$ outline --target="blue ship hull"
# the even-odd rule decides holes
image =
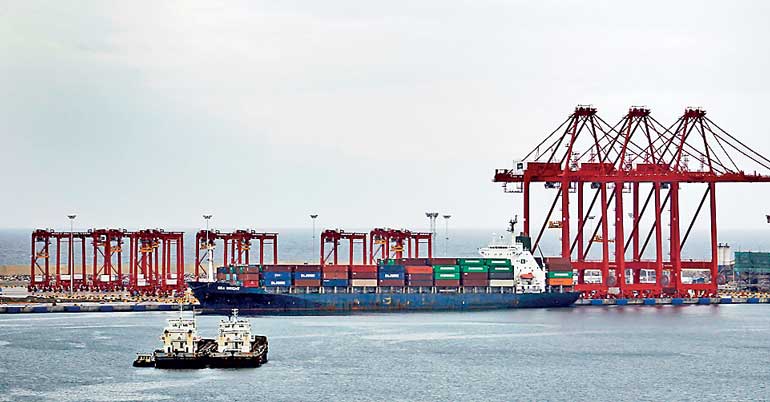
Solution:
[[[575,303],[579,296],[579,292],[551,293],[398,293],[392,292],[370,293],[274,293],[262,288],[251,288],[236,286],[221,282],[189,282],[190,288],[201,304],[202,313],[229,314],[231,309],[236,308],[243,314],[260,315],[295,315],[348,314],[358,312],[450,311],[525,308],[568,307]]]

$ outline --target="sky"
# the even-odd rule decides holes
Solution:
[[[213,226],[271,229],[310,226],[309,213],[319,213],[319,228],[427,227],[426,210],[451,215],[452,228],[503,228],[512,215],[521,213],[521,198],[504,192],[491,180],[495,169],[509,167],[562,122],[578,104],[593,104],[605,120],[616,121],[633,105],[647,105],[660,122],[673,122],[687,106],[704,106],[712,120],[758,151],[770,156],[770,130],[764,119],[770,103],[769,3],[701,1],[378,1],[232,1],[220,4],[207,1],[0,1],[0,165],[3,187],[0,199],[0,228],[67,227],[66,213],[76,212],[78,227],[201,227],[201,213],[213,213]],[[764,228],[770,184],[718,186],[719,222],[722,228]],[[537,202],[551,203],[544,189]]]

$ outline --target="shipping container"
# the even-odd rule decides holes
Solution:
[[[378,270],[380,273],[385,272],[398,272],[402,273],[405,272],[405,267],[402,265],[382,265],[384,266],[380,266]]]
[[[547,284],[553,286],[572,286],[573,284],[573,279],[571,278],[551,278],[547,279]]]
[[[378,275],[377,271],[366,272],[352,271],[350,275],[352,279],[377,279]]]
[[[390,279],[386,280],[379,280],[378,286],[390,286],[401,287],[405,286],[405,284],[404,280],[399,280]]]
[[[458,258],[457,260],[457,264],[463,266],[484,266],[484,259],[478,258]]]
[[[324,273],[329,272],[339,272],[346,273],[349,271],[349,267],[346,265],[327,265],[322,267],[322,270]]]
[[[460,283],[459,278],[455,280],[440,279],[436,279],[434,282],[436,287],[459,287]]]
[[[547,278],[573,278],[573,271],[559,271],[555,272],[548,272],[547,274]]]
[[[263,266],[262,267],[262,272],[292,272],[293,265],[265,265]]]
[[[514,279],[514,274],[511,270],[511,272],[489,272],[489,278],[492,279],[499,280],[503,280]]]
[[[506,258],[486,258],[488,259],[484,259],[484,265],[486,265],[492,267],[511,267],[512,265],[511,260]]]
[[[258,280],[245,280],[242,282],[244,287],[260,287],[260,281]]]
[[[267,281],[270,280],[285,280],[290,281],[291,279],[291,275],[293,275],[289,272],[263,272],[262,274],[263,278]]]
[[[488,274],[483,272],[463,272],[461,276],[463,281],[464,280],[484,280],[488,279]]]
[[[239,275],[239,279],[245,281],[258,281],[260,278],[260,274],[250,273],[246,273]]]
[[[510,272],[510,273],[514,272],[512,267],[498,266],[489,266],[489,271],[490,273],[495,272],[506,273]]]
[[[461,268],[457,265],[434,265],[433,268],[433,272],[436,273],[459,273]]]
[[[432,287],[434,283],[433,280],[423,281],[425,280],[421,281],[407,281],[407,286],[412,287]]]
[[[317,287],[321,286],[321,280],[319,279],[305,279],[301,280],[295,280],[293,285],[296,287]]]
[[[347,287],[348,285],[348,280],[346,279],[325,279],[321,282],[324,287]]]
[[[294,276],[295,281],[298,280],[320,280],[321,278],[321,272],[296,272],[295,271]]]
[[[266,279],[264,282],[264,286],[271,287],[286,287],[291,286],[291,282],[290,280],[280,279],[269,279],[271,280]]]
[[[487,279],[483,279],[467,280],[463,279],[462,285],[464,286],[477,287],[484,287],[489,286],[489,280]]]
[[[512,279],[508,280],[508,279],[503,280],[499,279],[490,279],[489,284],[489,286],[494,287],[512,287],[515,285],[515,281]]]
[[[552,272],[559,271],[572,271],[571,263],[568,259],[559,257],[547,257],[546,260],[546,266],[548,270]]]
[[[428,281],[432,281],[433,279],[434,274],[430,273],[431,274],[407,274],[406,278],[408,282],[409,281],[423,281],[427,280]]]
[[[299,265],[294,268],[294,272],[319,272],[322,270],[320,265]]]
[[[405,270],[407,274],[433,274],[433,267],[429,266],[407,266],[406,265]]]
[[[347,280],[348,278],[348,274],[345,270],[345,272],[339,272],[333,271],[331,272],[327,271],[323,271],[322,276],[323,279],[336,280]]]
[[[402,272],[380,272],[378,275],[378,279],[383,280],[404,280],[405,276],[406,275]]]
[[[379,268],[375,265],[352,265],[350,268],[351,272],[372,272],[376,273],[378,269]]]
[[[453,258],[433,258],[428,261],[430,261],[430,265],[436,266],[437,265],[457,265],[457,259]]]
[[[397,260],[398,264],[408,266],[425,266],[430,265],[430,261],[429,259],[421,258],[402,258]]]
[[[376,287],[378,283],[377,279],[354,279],[350,281],[350,285],[354,287]]]
[[[459,281],[460,277],[460,273],[458,272],[437,272],[433,274],[436,281],[441,280],[455,280]]]
[[[489,266],[471,266],[461,265],[460,267],[462,272],[465,273],[470,273],[468,272],[477,273],[482,273],[486,274],[489,270]]]

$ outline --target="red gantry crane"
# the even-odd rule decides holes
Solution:
[[[717,254],[716,183],[769,182],[770,176],[756,172],[756,168],[770,173],[769,160],[715,124],[702,108],[689,108],[671,125],[666,127],[653,118],[647,107],[632,107],[617,124],[611,125],[598,116],[593,106],[577,106],[574,112],[556,129],[511,169],[497,169],[493,181],[503,183],[506,192],[523,193],[523,232],[530,235],[532,183],[544,183],[545,188],[556,192],[544,221],[534,236],[533,251],[537,249],[546,228],[560,229],[560,259],[569,261],[577,276],[574,287],[588,298],[619,297],[708,297],[717,295]],[[710,259],[698,261],[682,259],[682,251],[706,202],[709,210]],[[685,185],[701,187],[703,192],[689,222],[684,226],[680,191]],[[589,252],[596,242],[601,249],[599,259]],[[558,204],[562,213],[558,219],[550,219]],[[644,254],[651,242],[655,253]],[[753,165],[751,173],[738,164]],[[667,239],[669,255],[664,255],[664,243]],[[667,207],[669,212],[667,222],[662,221]],[[626,223],[626,210],[630,219]]]

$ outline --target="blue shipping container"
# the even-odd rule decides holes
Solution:
[[[279,280],[273,279],[275,280],[265,280],[264,282],[264,286],[273,287],[278,287],[291,286],[291,281],[287,280]]]
[[[398,272],[402,273],[405,271],[405,267],[402,265],[383,265],[378,267],[378,271],[381,273],[385,272],[390,273],[398,273]]]
[[[333,287],[337,286],[338,287],[344,287],[348,286],[348,280],[342,279],[324,279],[323,282],[323,286]]]
[[[265,281],[274,280],[281,280],[290,281],[291,279],[291,273],[289,272],[263,272],[262,275],[265,280]]]
[[[379,274],[379,279],[382,280],[404,280],[404,273],[402,272],[384,272],[380,271]]]
[[[294,275],[294,279],[297,280],[314,280],[321,279],[321,272],[295,272]]]

